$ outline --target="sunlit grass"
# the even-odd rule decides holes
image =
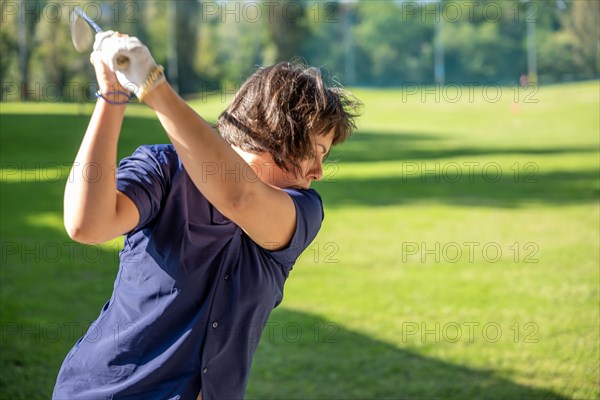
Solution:
[[[252,399],[361,398],[599,398],[599,273],[600,211],[598,81],[579,84],[544,87],[535,92],[521,92],[515,103],[515,88],[504,88],[498,102],[485,102],[479,92],[454,103],[395,90],[355,90],[355,94],[364,102],[364,113],[353,139],[333,151],[323,182],[316,185],[324,200],[326,217],[320,234],[296,264],[287,283],[284,302],[273,312],[255,358],[247,397]],[[64,355],[96,316],[111,292],[118,265],[119,240],[92,247],[72,243],[62,228],[62,200],[64,185],[92,109],[91,105],[19,103],[2,103],[1,108],[1,212],[2,262],[0,286],[2,326],[0,397],[15,399],[48,398]],[[168,141],[157,120],[142,104],[129,107],[120,142],[119,158],[129,154],[140,144]],[[191,101],[192,107],[212,122],[226,105],[218,95]],[[59,337],[50,336],[57,325]]]

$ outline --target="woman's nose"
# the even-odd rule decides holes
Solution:
[[[308,172],[308,176],[307,176],[310,180],[317,181],[322,179],[323,175],[323,168],[322,163],[319,159],[312,164],[312,165]]]

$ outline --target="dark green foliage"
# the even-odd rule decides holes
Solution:
[[[429,84],[434,82],[434,40],[436,18],[439,22],[444,50],[446,83],[487,83],[514,84],[527,70],[527,23],[535,24],[539,79],[543,83],[599,78],[600,58],[598,50],[600,3],[596,1],[555,0],[458,2],[447,0],[436,3],[385,1],[331,2],[311,2],[292,0],[277,2],[211,2],[207,1],[145,2],[137,0],[128,2],[79,2],[94,14],[100,9],[99,21],[105,29],[113,29],[139,36],[150,48],[157,61],[168,68],[173,68],[167,57],[175,43],[177,58],[177,88],[183,94],[220,90],[231,91],[257,66],[270,64],[280,60],[300,59],[328,70],[344,84],[366,86],[400,86],[407,82]],[[63,89],[74,82],[94,82],[91,69],[85,67],[87,56],[75,53],[68,38],[68,6],[63,6],[61,18],[52,13],[57,4],[43,1],[28,1],[26,8],[35,12],[23,13],[18,2],[10,3],[3,14],[1,43],[2,47],[1,78],[3,100],[21,99],[11,85],[26,81],[30,86],[52,84]],[[26,39],[25,69],[19,67],[18,25],[25,25]],[[170,40],[169,6],[176,11],[175,41]],[[74,101],[81,96],[61,96],[61,101]]]

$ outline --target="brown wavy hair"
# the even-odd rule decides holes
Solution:
[[[325,84],[319,69],[292,62],[281,62],[272,66],[260,68],[245,81],[226,110],[219,116],[216,125],[219,132],[227,142],[245,151],[254,153],[269,152],[277,166],[287,171],[299,171],[299,161],[315,156],[314,144],[311,135],[326,135],[333,129],[335,133],[332,145],[340,144],[348,138],[356,127],[355,120],[359,113],[360,102],[340,86],[329,86]]]

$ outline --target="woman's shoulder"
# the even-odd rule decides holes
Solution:
[[[301,204],[305,208],[311,208],[315,211],[319,211],[322,220],[323,214],[323,203],[322,199],[320,195],[316,190],[311,188],[307,189],[286,188],[282,189],[289,194],[292,199],[297,205]]]

